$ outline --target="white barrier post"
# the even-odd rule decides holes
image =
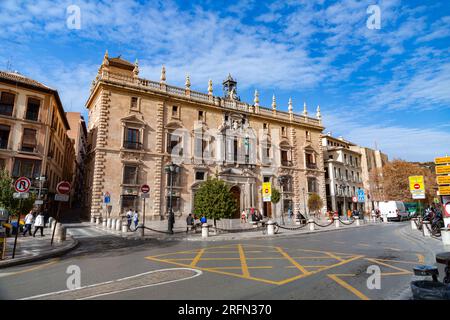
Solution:
[[[122,221],[119,217],[116,221],[116,231],[121,231]]]
[[[444,245],[449,246],[450,246],[450,229],[448,228],[441,228],[441,238]]]
[[[423,232],[423,236],[427,237],[431,237],[431,233],[429,229],[430,225],[430,222],[428,221],[424,221],[423,223],[422,230]]]
[[[111,229],[112,218],[111,220],[111,218],[107,218],[107,227],[106,225],[107,229]]]
[[[410,222],[411,224],[411,229],[413,230],[417,230],[417,224],[416,226],[417,220],[417,218],[411,218]]]
[[[339,228],[340,226],[339,217],[334,217],[335,225],[336,228]]]
[[[91,216],[90,222],[92,223],[90,224],[95,224],[96,220],[94,216]]]
[[[309,230],[312,231],[316,230],[315,229],[314,221],[313,219],[309,219],[308,222],[309,226]]]
[[[144,225],[141,223],[138,224],[138,225],[140,237],[143,238],[144,238],[144,230],[145,232]]]
[[[100,225],[101,221],[100,223],[100,218],[98,217],[94,218],[96,219],[96,224],[99,225]]]
[[[296,225],[300,225],[301,224],[300,219],[297,219],[296,217],[295,222]]]
[[[360,226],[360,221],[359,217],[355,217],[355,220],[356,226]]]
[[[271,220],[270,219],[267,223],[267,235],[274,235],[274,222]]]
[[[202,226],[202,238],[208,238],[209,234],[209,227],[207,223],[203,223]]]
[[[385,212],[383,215],[383,222],[386,223],[388,222],[387,214]]]
[[[106,219],[102,219],[102,226],[105,230],[107,227],[107,220]]]
[[[127,233],[128,231],[128,226],[125,222],[122,226],[122,233]]]

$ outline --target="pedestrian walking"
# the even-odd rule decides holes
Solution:
[[[45,236],[44,235],[43,233],[44,225],[44,216],[42,212],[40,212],[36,218],[35,221],[34,225],[35,229],[33,235],[34,238],[38,230],[42,231],[41,232],[41,237]]]
[[[186,229],[186,233],[188,233],[189,229],[190,227],[192,231],[194,228],[194,216],[193,218],[192,214],[189,214],[187,218],[186,219],[187,228]]]
[[[26,236],[27,231],[31,237],[32,234],[31,229],[32,229],[32,225],[34,220],[34,214],[32,210],[31,209],[27,215],[26,215],[24,219],[25,223],[25,227],[23,232],[23,236]]]
[[[129,209],[126,214],[127,222],[127,228],[130,232],[131,230],[131,226],[133,213],[131,209]]]
[[[247,221],[247,213],[245,209],[244,209],[241,214],[241,223],[246,223]]]
[[[293,213],[291,207],[289,207],[288,210],[288,218],[290,222],[292,219]]]
[[[135,226],[135,230],[137,228],[139,220],[139,216],[137,211],[136,209],[133,216],[133,221]]]

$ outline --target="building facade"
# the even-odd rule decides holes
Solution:
[[[322,144],[324,156],[327,202],[327,209],[336,212],[340,215],[345,215],[348,209],[355,210],[365,211],[365,207],[363,202],[355,202],[351,199],[357,196],[358,189],[364,189],[362,178],[361,154],[351,149],[354,144],[341,138],[332,137],[330,133],[322,137]]]
[[[72,207],[84,209],[87,205],[87,198],[84,192],[85,167],[87,140],[87,127],[83,116],[78,112],[67,112],[66,115],[70,128],[67,134],[73,144],[74,150],[74,161],[72,162],[74,166],[73,170],[72,185],[72,195],[71,199]],[[90,217],[82,210],[86,218]]]
[[[315,118],[308,116],[305,104],[303,114],[294,114],[291,100],[287,112],[278,110],[275,96],[271,108],[265,108],[259,105],[259,95],[256,91],[253,105],[242,102],[237,94],[237,82],[230,76],[223,81],[224,96],[213,95],[212,80],[208,84],[208,94],[192,91],[189,76],[183,89],[166,84],[166,70],[162,68],[160,82],[139,78],[139,66],[119,58],[110,58],[106,52],[97,76],[92,84],[90,95],[86,105],[89,112],[86,176],[86,193],[89,197],[91,216],[119,216],[129,208],[135,208],[142,214],[144,208],[140,193],[140,186],[146,184],[150,186],[150,197],[146,202],[146,219],[166,219],[168,212],[170,183],[165,168],[171,161],[179,165],[179,172],[173,177],[172,202],[176,218],[192,213],[194,195],[200,184],[209,177],[217,177],[225,181],[230,187],[238,207],[234,217],[239,217],[239,211],[253,207],[261,211],[265,216],[276,217],[290,208],[303,211],[309,193],[317,193],[325,199],[325,187],[321,140],[322,125],[319,108]],[[270,182],[282,192],[282,201],[275,207],[269,202],[262,202],[262,182]],[[104,203],[107,194],[109,202]]]
[[[350,146],[351,150],[358,152],[361,156],[361,168],[363,187],[365,191],[365,205],[366,211],[371,211],[373,209],[378,209],[378,205],[380,201],[384,201],[381,179],[382,172],[382,168],[388,161],[388,156],[379,150],[370,149],[370,148],[352,145],[354,146]]]
[[[43,84],[17,73],[0,71],[0,165],[8,170],[13,178],[24,176],[28,177],[32,182],[32,192],[38,193],[40,188],[42,196],[47,200],[50,210],[55,207],[51,205],[57,183],[63,179],[71,176],[71,145],[66,136],[69,126],[57,91]],[[40,181],[38,177],[46,177],[45,182]]]

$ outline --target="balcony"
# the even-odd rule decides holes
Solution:
[[[290,160],[282,160],[281,163],[282,166],[289,167],[293,166],[293,162]]]
[[[143,147],[142,143],[134,141],[124,141],[124,147],[125,149],[136,150],[142,150],[143,148]]]
[[[306,168],[311,169],[317,169],[317,164],[313,163],[306,163]]]

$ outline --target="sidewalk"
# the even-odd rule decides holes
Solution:
[[[195,233],[192,232],[186,233],[186,226],[181,223],[174,226],[174,235],[156,232],[146,229],[144,233],[144,239],[153,239],[169,241],[172,240],[179,241],[183,240],[188,241],[221,241],[236,240],[259,239],[280,238],[306,234],[325,232],[330,232],[358,228],[362,228],[382,224],[380,223],[371,223],[360,220],[360,227],[354,223],[350,225],[343,225],[341,222],[339,228],[335,227],[334,223],[326,227],[320,227],[316,225],[314,231],[309,230],[309,225],[296,230],[288,230],[280,228],[278,233],[271,236],[264,234],[261,228],[256,229],[251,231],[233,232],[232,233],[219,230],[219,234],[215,234],[214,229],[210,228],[208,238],[202,238],[201,232]],[[252,229],[252,225],[248,223],[241,225],[237,219],[238,223],[226,221],[216,225],[218,228],[235,230],[240,228],[245,230]],[[104,230],[106,231],[128,239],[140,239],[139,231],[125,233],[109,230]],[[157,221],[157,223],[146,223],[146,227],[163,231],[167,230],[167,221]],[[294,228],[300,227],[292,223],[286,225],[282,225],[283,227]],[[324,225],[329,223],[326,219],[317,223]],[[208,224],[212,225],[212,221]],[[100,225],[98,228],[102,228]]]
[[[68,235],[67,234],[66,241],[61,243],[54,241],[53,246],[50,245],[52,232],[49,228],[44,228],[44,237],[40,237],[40,232],[37,233],[35,237],[27,235],[25,238],[20,232],[18,237],[15,255],[15,259],[12,259],[12,255],[15,237],[13,236],[7,238],[7,246],[4,260],[0,260],[0,269],[13,266],[37,261],[60,256],[74,249],[78,244],[77,240]]]

